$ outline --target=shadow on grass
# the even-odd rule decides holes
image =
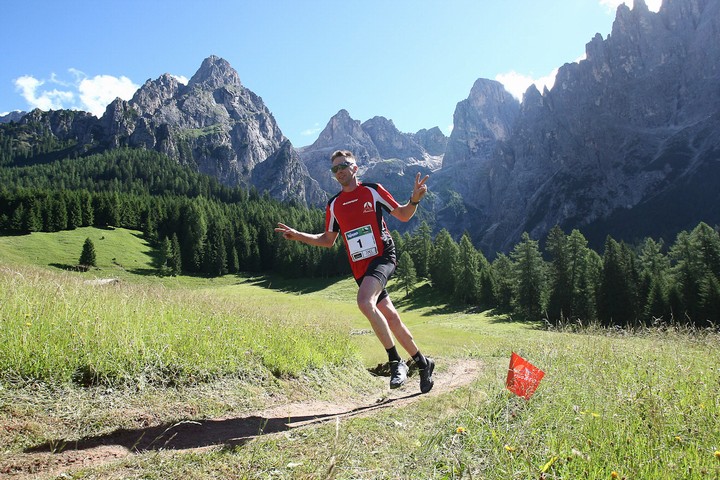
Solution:
[[[250,278],[246,282],[253,285],[284,292],[303,294],[321,291],[344,279],[345,277],[314,278],[292,279],[287,279],[279,276],[271,275],[265,275],[263,276]]]
[[[162,450],[182,450],[219,445],[223,445],[229,448],[243,445],[261,435],[277,433],[309,425],[324,423],[339,418],[345,418],[388,407],[395,402],[418,396],[418,392],[372,404],[332,413],[310,414],[293,417],[286,416],[268,417],[254,415],[236,418],[201,420],[188,420],[145,428],[131,429],[119,429],[108,434],[90,437],[79,440],[56,439],[37,446],[25,449],[23,453],[38,453],[43,452],[58,453],[75,450],[86,450],[103,446],[122,446],[133,452],[140,452]]]
[[[405,295],[406,291],[397,285],[389,289],[394,304],[398,307],[408,310],[430,309],[421,315],[425,316],[458,313],[467,311],[469,307],[460,305],[454,305],[448,300],[444,294],[439,294],[429,282],[424,284],[410,292],[409,295]]]
[[[89,268],[85,268],[81,267],[78,265],[74,265],[58,263],[50,263],[49,266],[60,269],[68,271],[80,272],[84,272],[89,270]]]

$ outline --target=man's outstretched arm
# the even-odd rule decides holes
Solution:
[[[278,223],[278,226],[274,230],[281,233],[285,239],[302,242],[310,245],[328,248],[333,245],[338,235],[338,232],[333,232],[327,231],[317,234],[312,234],[296,230],[282,223]]]

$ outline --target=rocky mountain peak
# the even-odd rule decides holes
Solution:
[[[458,103],[454,115],[454,127],[449,139],[447,148],[443,162],[443,167],[450,166],[458,163],[484,161],[490,158],[498,142],[505,140],[509,137],[513,126],[520,112],[520,103],[497,81],[481,78],[475,82],[467,99]]]
[[[365,132],[369,135],[377,149],[379,155],[383,158],[407,158],[422,159],[425,155],[424,149],[416,143],[412,136],[402,133],[397,129],[392,121],[382,116],[377,116],[361,124],[364,133]]]
[[[211,56],[205,59],[186,87],[171,75],[165,74],[154,80],[147,80],[128,103],[119,99],[110,104],[101,120],[106,144],[111,148],[126,146],[158,150],[183,163],[197,167],[198,171],[215,177],[223,183],[229,185],[253,186],[262,191],[268,191],[278,199],[293,199],[313,203],[325,195],[316,183],[311,180],[304,168],[296,168],[293,176],[280,183],[273,182],[270,176],[263,173],[273,171],[267,162],[275,164],[281,160],[291,159],[293,167],[299,165],[297,154],[293,157],[286,152],[291,146],[260,97],[241,85],[237,72],[222,58]]]
[[[440,157],[444,155],[447,145],[448,137],[437,126],[430,129],[422,129],[415,133],[413,136],[416,142],[424,148],[429,155]]]
[[[661,236],[669,241],[677,232],[701,221],[717,223],[720,217],[704,206],[716,203],[717,185],[709,187],[720,175],[716,154],[720,149],[720,96],[717,89],[720,53],[720,3],[716,0],[665,0],[659,12],[651,12],[644,1],[636,1],[633,9],[620,5],[611,33],[605,40],[598,33],[586,46],[587,60],[560,66],[553,88],[540,94],[532,88],[527,91],[518,117],[503,99],[503,93],[489,81],[477,81],[468,99],[458,104],[442,172],[449,175],[453,165],[461,165],[468,181],[452,177],[451,188],[461,194],[466,205],[474,210],[469,231],[479,232],[481,246],[489,251],[508,250],[525,230],[534,238],[542,238],[554,224],[566,229],[580,228],[594,247],[600,247],[607,234],[633,242],[644,236]]]
[[[189,81],[188,86],[202,85],[204,88],[212,90],[226,86],[242,87],[238,74],[227,61],[212,54],[202,62],[201,66]]]
[[[325,163],[329,162],[329,155],[336,149],[346,149],[351,150],[359,161],[364,162],[380,157],[372,140],[369,136],[363,129],[360,121],[353,119],[345,109],[342,109],[331,118],[315,142],[304,150],[317,152],[326,157]]]
[[[4,115],[0,115],[0,123],[18,122],[27,112],[21,111],[14,111],[8,113]]]
[[[130,101],[140,112],[153,112],[159,108],[166,102],[179,94],[184,85],[180,84],[177,78],[167,73],[165,73],[155,80],[149,79],[138,89]]]

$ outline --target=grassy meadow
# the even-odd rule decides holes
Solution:
[[[372,396],[382,399],[388,393],[387,378],[373,375],[368,369],[386,361],[385,353],[354,305],[355,285],[352,279],[284,281],[279,279],[229,276],[217,279],[154,276],[152,250],[136,231],[86,229],[64,232],[0,238],[0,426],[0,478],[173,478],[504,479],[720,479],[720,357],[717,332],[662,329],[628,332],[597,329],[556,331],[483,312],[462,311],[437,298],[429,284],[423,283],[408,297],[391,285],[395,301],[422,350],[436,359],[438,379],[456,363],[480,361],[482,368],[470,386],[424,395],[405,405],[254,437],[251,441],[203,449],[156,449],[100,463],[80,465],[62,472],[45,469],[29,450],[47,444],[53,452],[71,448],[75,441],[106,436],[116,431],[217,418],[242,418],[262,409],[299,402],[351,403]],[[512,350],[547,372],[537,392],[528,402],[511,394],[503,387]],[[86,237],[94,241],[99,267],[86,272],[65,271],[77,262]],[[112,283],[98,284],[97,279],[117,279]]]

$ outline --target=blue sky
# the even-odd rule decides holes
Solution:
[[[75,108],[101,115],[106,105],[116,97],[127,99],[147,80],[169,73],[188,80],[207,56],[216,55],[226,59],[238,72],[243,85],[262,97],[284,134],[298,147],[312,143],[331,117],[343,108],[361,122],[378,115],[391,119],[400,131],[412,132],[437,126],[449,135],[456,103],[466,98],[478,77],[500,80],[510,92],[519,97],[531,83],[552,84],[556,68],[584,57],[585,46],[597,32],[605,38],[610,34],[619,0],[305,0],[171,0],[3,0],[0,28],[0,115],[15,110]],[[657,12],[661,0],[645,0],[650,9]]]

